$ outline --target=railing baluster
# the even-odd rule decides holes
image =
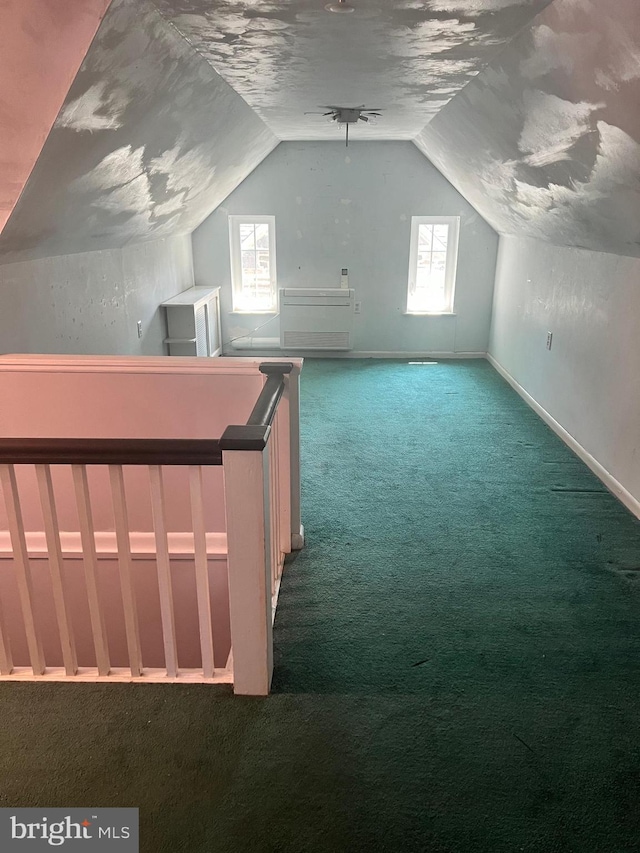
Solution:
[[[166,668],[168,676],[173,677],[177,676],[178,666],[175,623],[170,562],[166,524],[164,490],[162,469],[160,465],[149,465],[149,471],[153,520],[155,535],[157,571]]]
[[[281,434],[281,422],[280,413],[277,411],[274,421],[274,445],[271,469],[274,474],[274,501],[272,510],[274,518],[274,539],[276,543],[276,567],[275,569],[277,578],[281,577],[281,566],[284,550],[282,546],[281,513],[281,503],[280,499],[281,491],[281,481],[279,460],[280,456]]]
[[[2,607],[0,601],[0,675],[9,675],[13,669],[13,663],[10,644],[8,636],[6,633]]]
[[[42,675],[46,669],[40,634],[34,617],[34,600],[33,585],[26,544],[24,528],[15,474],[14,465],[0,465],[0,478],[2,482],[15,567],[24,625],[32,670],[34,675]]]
[[[200,466],[189,466],[189,476],[192,520],[194,539],[194,559],[196,578],[198,613],[203,672],[204,678],[211,678],[214,674],[214,655],[207,553],[206,548],[206,529],[205,525],[202,489],[202,470]]]
[[[276,430],[272,428],[269,444],[269,497],[270,503],[269,508],[270,530],[271,560],[271,575],[272,579],[271,590],[272,597],[275,594],[278,575],[279,549],[278,536],[278,523],[276,499],[277,492],[276,455],[276,443],[277,437]]]
[[[131,674],[134,677],[142,675],[142,659],[137,611],[132,579],[132,565],[130,547],[128,518],[122,465],[109,465],[109,471],[113,503],[120,578],[123,603],[126,635]]]
[[[52,586],[53,598],[65,671],[66,675],[73,676],[77,671],[77,658],[69,605],[67,598],[63,573],[63,563],[54,493],[50,465],[35,465],[42,509],[47,547],[47,554]]]
[[[86,469],[85,465],[73,465],[72,467],[82,546],[85,578],[90,618],[98,672],[100,676],[108,676],[110,669],[110,663],[106,627],[97,582],[97,560],[92,513]]]

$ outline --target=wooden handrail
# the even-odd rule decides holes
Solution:
[[[284,384],[282,375],[270,374],[266,382],[250,416],[247,421],[247,426],[252,425],[268,426],[272,423],[278,403],[282,395],[284,388]]]
[[[263,362],[258,368],[267,378],[246,425],[227,426],[221,439],[69,438],[0,438],[0,464],[69,464],[88,465],[92,464],[135,465],[222,465],[222,449],[262,450],[266,445],[275,413],[284,389],[284,376],[294,370],[291,362]]]
[[[293,370],[293,364],[289,362],[264,362],[259,367],[260,372],[268,377],[245,425],[231,425],[226,428],[220,440],[221,450],[263,450],[266,446],[279,401],[284,390],[284,376]]]
[[[77,464],[81,465],[98,464],[129,465],[222,465],[222,455],[219,441],[215,439],[145,439],[79,438],[5,438],[0,440],[0,464]]]

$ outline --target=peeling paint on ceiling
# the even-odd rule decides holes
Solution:
[[[256,2],[252,0],[155,0],[157,7],[261,117],[279,139],[334,139],[342,133],[329,119],[303,114],[325,104],[381,106],[384,115],[376,123],[358,124],[357,137],[363,139],[412,139],[451,98],[472,80],[508,41],[546,6],[551,0],[402,0],[392,3],[381,0],[352,0],[356,12],[349,15],[335,15],[324,10],[324,3],[317,0],[287,0]]]
[[[617,0],[606,4],[592,0],[557,0],[460,94],[414,139],[419,148],[500,233],[525,235],[559,244],[640,257],[640,114],[637,108],[640,97],[640,17],[635,0]]]
[[[0,237],[1,262],[119,247],[132,242],[191,232],[233,190],[278,143],[275,137],[235,91],[194,51],[148,0],[114,0],[71,88],[24,191]]]

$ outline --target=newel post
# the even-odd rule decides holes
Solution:
[[[234,693],[242,695],[268,695],[273,671],[273,644],[270,553],[269,541],[268,450],[227,450],[223,442],[223,465],[225,492],[231,640],[233,657]],[[228,429],[220,443],[228,440]]]
[[[234,693],[244,695],[268,695],[273,671],[273,576],[271,537],[272,533],[271,514],[278,509],[270,503],[272,493],[269,468],[269,441],[275,416],[287,383],[284,379],[293,372],[293,364],[288,362],[263,362],[258,368],[265,378],[262,390],[246,424],[227,427],[218,443],[222,451],[226,512],[227,552],[229,583],[230,621],[234,685]],[[297,417],[297,384],[294,380],[294,406],[288,405],[287,418]],[[273,459],[273,464],[281,466],[284,461],[281,456]],[[289,440],[286,444],[290,460],[292,447]],[[290,463],[287,459],[286,474],[291,476]],[[287,485],[288,497],[292,493],[290,481]],[[290,510],[288,505],[285,514],[290,517]],[[282,520],[276,517],[275,522],[278,526]],[[292,403],[288,393],[287,404]]]

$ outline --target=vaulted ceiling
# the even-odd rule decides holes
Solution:
[[[324,105],[363,105],[383,108],[383,117],[375,124],[358,124],[357,137],[368,139],[413,139],[432,117],[484,68],[512,38],[542,10],[551,0],[353,0],[353,14],[331,14],[324,7],[327,0],[154,0],[162,13],[260,116],[280,140],[339,139],[336,125],[318,115],[304,115]]]
[[[498,231],[624,254],[640,254],[640,9],[637,0],[353,0],[353,14],[333,14],[318,0],[112,0],[47,138],[31,175],[0,236],[1,262],[110,247],[194,230],[282,139],[341,139],[340,127],[319,115],[304,115],[326,105],[379,107],[383,116],[374,124],[358,123],[351,133],[352,145],[360,139],[411,139]],[[44,36],[36,28],[22,28],[19,35],[36,54]],[[0,0],[0,24],[9,9],[17,9],[24,0]],[[51,11],[62,0],[28,0]],[[7,97],[0,91],[0,113],[7,110]],[[87,10],[88,0],[73,8]]]

